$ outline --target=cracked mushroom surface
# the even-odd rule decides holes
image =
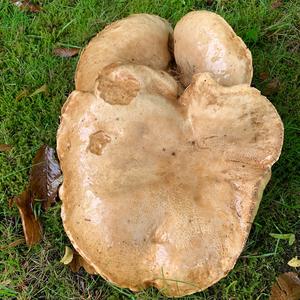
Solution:
[[[232,269],[244,246],[265,187],[270,177],[272,164],[278,159],[282,148],[283,130],[281,119],[272,104],[257,90],[245,84],[232,87],[221,86],[208,73],[195,75],[193,82],[177,100],[179,89],[175,80],[165,72],[138,65],[112,65],[104,70],[97,80],[94,92],[73,91],[64,106],[57,138],[57,149],[64,177],[64,181],[60,191],[62,202],[62,217],[65,230],[73,245],[83,257],[101,276],[117,285],[136,291],[155,285],[166,296],[181,296],[204,290],[225,276]]]
[[[78,63],[75,75],[75,84],[76,90],[92,92],[97,78],[102,69],[108,65],[121,63],[125,64],[128,63],[145,65],[155,69],[166,70],[171,59],[169,49],[172,38],[173,30],[168,21],[155,15],[145,14],[135,14],[117,21],[107,26],[92,39],[82,53]]]
[[[206,11],[194,11],[185,15],[176,25],[174,31],[174,55],[180,74],[182,83],[187,86],[191,83],[193,75],[199,73],[210,72],[221,85],[227,86],[231,86],[239,84],[251,84],[253,72],[251,52],[240,37],[238,37],[231,27],[222,17],[215,13]]]

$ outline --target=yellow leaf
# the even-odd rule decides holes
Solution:
[[[16,101],[18,101],[27,96],[28,96],[29,92],[28,89],[24,89],[22,90],[18,93],[16,97]]]
[[[300,259],[299,259],[296,257],[292,258],[288,263],[288,265],[295,268],[300,267]]]
[[[45,84],[43,85],[32,93],[32,94],[28,96],[31,97],[32,97],[40,93],[44,93],[47,94],[48,92],[48,88],[47,84]]]
[[[63,257],[60,261],[62,263],[66,265],[68,265],[73,259],[73,251],[70,247],[66,246],[65,247],[65,253]]]

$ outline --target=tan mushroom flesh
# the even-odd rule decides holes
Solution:
[[[59,157],[64,176],[64,180],[60,193],[62,201],[62,217],[66,232],[75,248],[98,273],[116,285],[137,291],[150,286],[155,286],[168,296],[181,296],[205,289],[226,275],[233,267],[244,246],[264,188],[270,177],[272,164],[278,159],[282,144],[283,129],[281,120],[272,104],[255,89],[245,85],[226,87],[220,85],[208,74],[200,74],[177,101],[178,87],[173,78],[164,72],[137,65],[107,67],[98,80],[94,93],[74,91],[64,106],[57,138]]]
[[[106,27],[97,36],[93,38],[83,52],[78,63],[75,76],[75,82],[76,90],[85,91],[93,91],[96,78],[103,68],[113,63],[127,63],[140,64],[163,70],[167,68],[171,57],[168,49],[170,41],[172,38],[173,31],[169,23],[165,20],[155,15],[143,14],[136,14],[115,22]]]
[[[220,16],[214,13],[206,11],[195,11],[187,14],[176,24],[174,31],[174,55],[181,77],[182,82],[186,87],[190,84],[193,75],[200,72],[210,72],[219,83],[226,86],[230,86],[245,83],[250,85],[253,73],[251,52],[248,49],[241,38],[237,36],[229,24]]]

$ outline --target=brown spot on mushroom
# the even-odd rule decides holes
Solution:
[[[136,97],[138,93],[144,93],[163,96],[166,100],[170,101],[174,107],[180,111],[182,110],[182,106],[178,105],[177,98],[181,91],[178,84],[167,72],[154,70],[146,66],[139,65],[123,64],[125,65],[112,64],[103,69],[96,82],[95,94],[110,104],[128,104]]]
[[[104,72],[98,77],[97,88],[100,97],[108,103],[114,105],[118,104],[119,105],[128,105],[136,96],[139,91],[140,87],[139,83],[134,77],[127,74],[120,74],[120,76],[116,78],[112,78],[105,75],[108,72]]]
[[[100,130],[90,135],[89,140],[88,150],[92,153],[97,155],[101,155],[103,150],[107,143],[109,143],[111,140],[110,136],[106,134],[103,130]]]

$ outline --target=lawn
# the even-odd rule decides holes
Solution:
[[[187,12],[194,9],[207,9],[220,13],[244,40],[252,52],[254,68],[253,85],[264,92],[277,109],[284,123],[285,135],[283,150],[280,160],[274,165],[272,178],[266,189],[246,246],[235,267],[226,278],[205,291],[184,299],[267,299],[276,276],[283,272],[296,270],[286,265],[290,258],[300,255],[300,100],[299,92],[300,58],[300,10],[299,1],[285,1],[251,0],[219,0],[211,1],[177,0],[154,1],[146,0],[100,0],[41,0],[43,11],[38,13],[26,13],[7,0],[0,1],[0,144],[9,144],[13,148],[8,152],[0,152],[0,246],[0,298],[39,299],[164,299],[157,290],[151,289],[135,294],[111,285],[98,276],[91,276],[82,271],[75,274],[59,262],[64,252],[64,246],[70,244],[60,221],[60,202],[41,217],[44,228],[43,242],[29,249],[23,244],[13,247],[3,247],[23,237],[21,221],[16,207],[9,209],[8,200],[22,191],[26,184],[32,159],[39,146],[45,143],[55,148],[61,106],[74,87],[74,73],[78,57],[68,58],[55,57],[52,50],[56,47],[84,47],[90,39],[108,23],[133,13],[144,12],[156,14],[168,19],[173,25]],[[270,237],[270,233],[296,233],[296,242],[289,247],[288,242]],[[31,94],[46,83],[48,88],[46,92]]]

